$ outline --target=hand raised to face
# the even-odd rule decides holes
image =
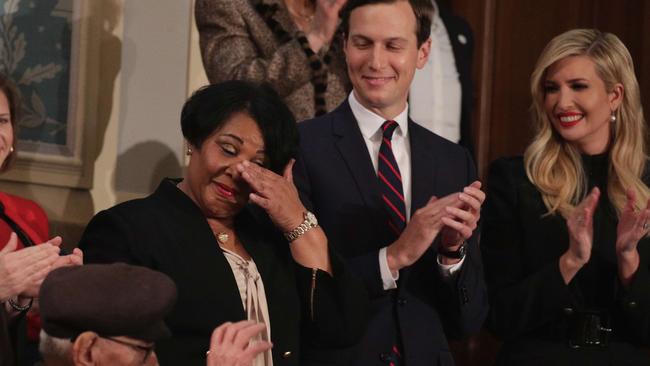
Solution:
[[[303,215],[306,210],[300,201],[298,193],[293,181],[292,170],[295,160],[291,159],[284,170],[283,177],[256,164],[245,161],[237,165],[237,169],[240,173],[242,178],[250,185],[252,191],[249,197],[251,201],[265,210],[268,214],[276,226],[283,232],[287,232],[294,229],[302,223],[303,219]]]

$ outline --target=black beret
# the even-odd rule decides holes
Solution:
[[[177,293],[175,283],[165,274],[147,268],[119,263],[113,264],[93,264],[60,268],[53,271],[46,277],[40,288],[39,302],[43,330],[51,336],[61,338],[73,338],[86,331],[93,331],[102,336],[125,336],[146,341],[155,341],[172,335],[163,320],[171,310],[176,300]]]

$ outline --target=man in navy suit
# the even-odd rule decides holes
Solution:
[[[365,282],[371,301],[368,328],[362,340],[352,349],[334,351],[329,350],[312,358],[352,365],[404,365],[408,366],[454,365],[447,343],[447,337],[459,337],[478,331],[485,317],[488,306],[476,231],[481,205],[485,197],[476,178],[475,166],[467,150],[440,137],[408,119],[407,96],[416,68],[422,68],[427,61],[431,43],[429,37],[433,8],[430,0],[349,0],[341,15],[345,40],[344,49],[353,91],[337,109],[323,116],[299,124],[301,141],[299,158],[294,169],[294,179],[306,207],[315,214],[326,233],[330,244]]]

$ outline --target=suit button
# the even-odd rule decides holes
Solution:
[[[464,305],[468,303],[469,303],[469,301],[468,290],[464,286],[460,288],[460,290],[462,298],[462,304]]]
[[[380,353],[379,357],[382,362],[387,362],[389,359],[389,355],[386,353]]]
[[[287,351],[282,354],[282,358],[287,359],[291,357],[292,356],[292,352],[291,351]]]
[[[398,298],[398,304],[401,306],[405,306],[407,303],[407,299],[402,297]]]
[[[565,307],[563,310],[564,314],[567,315],[571,315],[573,312],[574,311],[573,308],[569,307]]]

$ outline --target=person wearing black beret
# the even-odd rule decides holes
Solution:
[[[42,325],[40,350],[47,366],[68,365],[158,365],[154,350],[154,342],[172,335],[163,320],[171,310],[176,300],[177,292],[174,282],[165,274],[143,267],[117,263],[113,264],[98,264],[63,268],[52,271],[43,282],[40,292],[40,302]]]

